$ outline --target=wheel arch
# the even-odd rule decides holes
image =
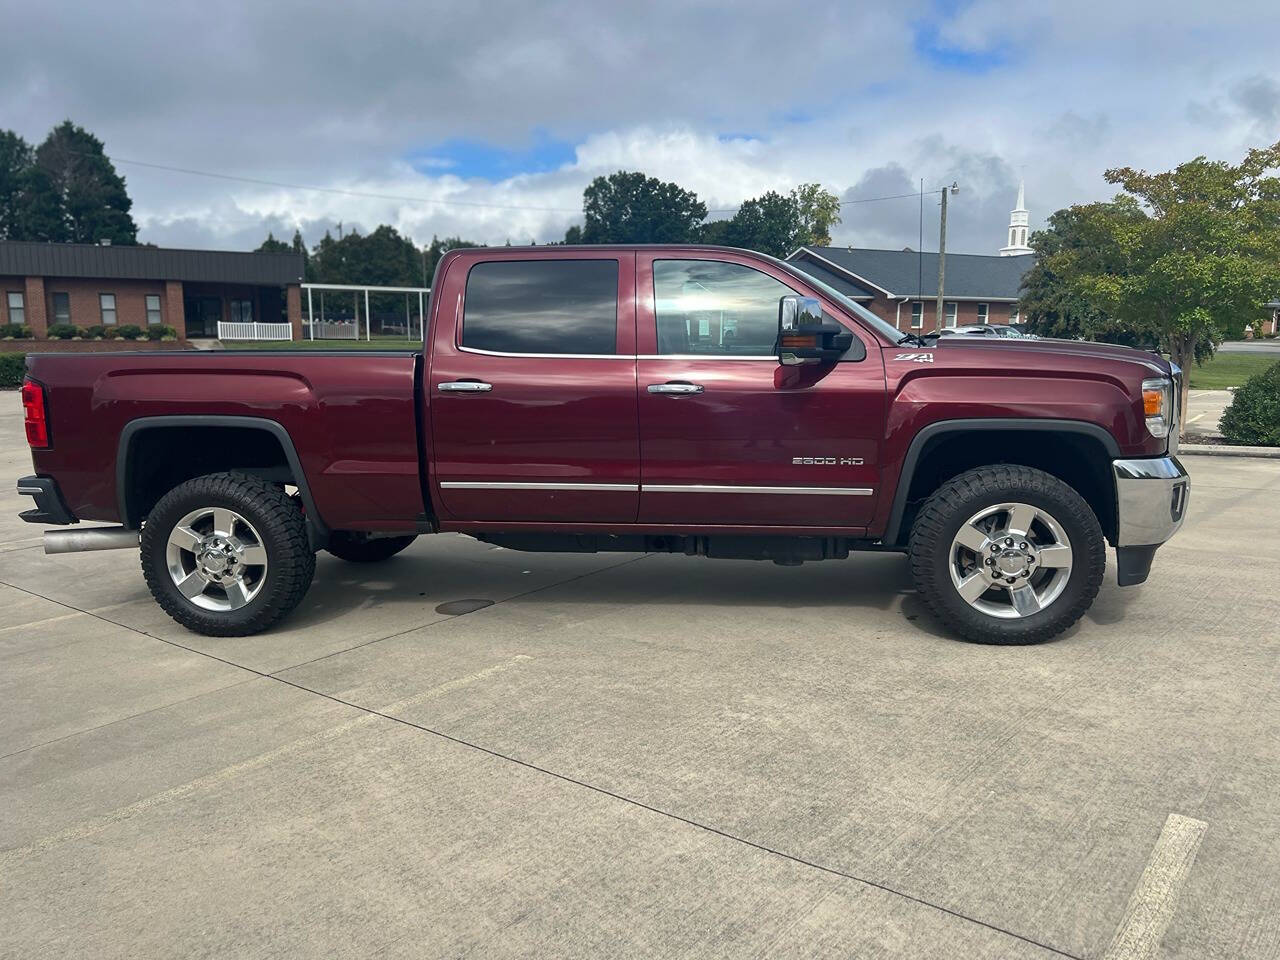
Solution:
[[[903,543],[915,505],[952,476],[988,462],[1011,463],[1045,470],[1074,488],[1090,503],[1107,538],[1114,542],[1116,523],[1115,489],[1108,464],[1122,455],[1116,440],[1103,426],[1085,421],[1049,419],[994,418],[945,420],[926,425],[912,439],[902,465],[882,542],[893,546]],[[1049,445],[1065,442],[1067,449],[1079,455],[1074,459],[1049,456],[1062,450]],[[1009,445],[997,460],[990,459],[998,443]]]
[[[200,470],[189,476],[190,470],[171,471],[167,476],[181,482],[207,472],[239,472],[288,483],[297,487],[305,509],[308,532],[314,548],[323,545],[329,533],[316,505],[307,478],[291,436],[282,424],[266,418],[228,415],[164,415],[133,419],[124,425],[118,441],[115,468],[116,495],[121,524],[134,529],[140,527],[148,508],[177,483],[168,483],[167,489],[149,488],[140,480],[138,455],[150,438],[160,438],[160,431],[181,430],[180,434],[165,434],[191,444],[196,437],[216,438],[213,449],[232,450],[237,436],[255,438],[255,456],[247,456],[247,464],[235,464],[235,456],[211,470]],[[279,463],[265,463],[269,443],[274,444]]]

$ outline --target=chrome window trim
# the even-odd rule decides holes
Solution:
[[[439,481],[442,489],[502,490],[524,490],[638,492],[640,488],[639,484],[575,482],[506,482]]]
[[[674,493],[749,494],[804,495],[839,496],[869,496],[873,494],[873,488],[835,487],[756,486],[696,484],[642,484],[642,492]]]
[[[728,355],[706,354],[649,354],[636,356],[636,360],[711,361],[751,361],[755,362],[768,361],[779,363],[779,357],[775,355]]]
[[[631,360],[636,360],[635,354],[579,354],[557,353],[527,353],[494,351],[457,345],[457,349],[461,352],[490,356],[520,358],[588,359]]]

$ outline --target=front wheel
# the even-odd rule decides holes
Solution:
[[[994,465],[969,471],[942,485],[923,506],[913,527],[909,548],[913,579],[922,598],[940,620],[971,641],[992,644],[1028,644],[1049,641],[1075,623],[1091,605],[1100,588],[1105,570],[1105,543],[1095,513],[1076,491],[1052,475],[1029,467]]]
[[[295,608],[309,587],[315,570],[315,556],[310,547],[303,515],[280,487],[251,476],[226,473],[203,476],[181,484],[162,497],[148,516],[141,535],[141,563],[146,582],[158,604],[176,621],[196,633],[213,636],[245,636],[263,631]]]

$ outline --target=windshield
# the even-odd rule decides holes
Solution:
[[[769,259],[795,277],[810,285],[815,287],[854,316],[862,320],[891,343],[898,343],[904,338],[904,334],[857,302],[820,280],[784,261],[769,256]]]

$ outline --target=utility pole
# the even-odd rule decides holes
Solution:
[[[952,186],[943,188],[941,192],[941,205],[939,251],[939,271],[937,289],[936,312],[936,328],[940,333],[944,328],[945,247],[946,241],[948,190],[953,194],[958,192],[958,185],[954,180]]]

